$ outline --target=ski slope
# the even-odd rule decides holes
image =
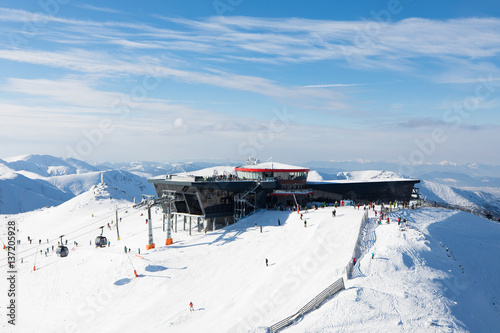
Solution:
[[[400,217],[409,221],[409,228],[401,228],[395,223],[378,225],[372,217],[365,227],[361,254],[352,280],[347,281],[346,290],[338,294],[316,311],[304,317],[302,321],[289,328],[287,332],[497,332],[500,325],[500,286],[497,281],[500,274],[500,225],[468,213],[431,208],[415,210],[405,210],[390,214],[394,222]],[[372,260],[371,253],[375,255]]]
[[[17,259],[23,258],[23,263],[19,265],[18,332],[162,331],[177,332],[265,332],[265,328],[291,314],[343,274],[343,269],[351,258],[363,212],[352,207],[337,208],[337,217],[333,218],[331,207],[303,213],[307,228],[296,212],[286,211],[260,211],[231,226],[213,232],[199,233],[195,225],[190,237],[179,220],[178,232],[173,234],[175,243],[168,247],[163,245],[166,237],[161,225],[161,214],[154,210],[153,218],[155,249],[146,252],[147,236],[146,213],[131,208],[132,203],[120,197],[121,192],[110,187],[98,186],[59,206],[11,216],[0,216],[3,224],[13,218],[17,221],[19,229],[18,239],[22,240]],[[117,242],[115,224],[111,230],[104,228],[104,234],[111,242],[110,248],[96,249],[91,243],[100,232],[97,228],[114,220],[115,206],[119,209],[122,220],[119,226],[121,240]],[[60,259],[50,250],[61,234],[69,235],[70,256]],[[27,244],[28,235],[35,240],[42,239],[42,245]],[[49,247],[49,254],[29,255]],[[188,303],[194,302],[195,312],[188,311]],[[132,248],[131,254],[124,254],[124,246]],[[2,322],[2,332],[12,329]],[[2,253],[0,265],[5,263],[6,254]],[[1,280],[0,288],[6,289],[6,281]],[[5,240],[5,226],[0,233]],[[138,272],[139,278],[134,277],[133,269]],[[75,240],[80,246],[72,246]],[[267,257],[269,266],[264,265]]]

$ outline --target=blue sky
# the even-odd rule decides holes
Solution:
[[[172,1],[114,1],[86,2],[67,0],[44,0],[27,2],[4,2],[0,11],[0,157],[31,153],[46,154],[95,161],[222,159],[243,160],[249,156],[299,164],[311,160],[346,160],[399,161],[404,164],[435,163],[445,160],[462,163],[500,164],[499,64],[500,44],[500,6],[493,1],[355,1],[252,1],[248,0]]]

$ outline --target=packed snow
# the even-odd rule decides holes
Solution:
[[[19,327],[24,331],[60,331],[79,332],[96,331],[104,327],[109,331],[137,331],[169,329],[175,332],[196,332],[202,327],[204,332],[244,332],[269,325],[280,320],[341,276],[351,258],[363,212],[352,207],[338,208],[337,217],[332,217],[332,209],[323,209],[303,211],[303,221],[295,211],[260,211],[231,226],[205,234],[193,226],[193,237],[184,231],[182,222],[178,220],[178,233],[174,233],[174,245],[164,246],[165,234],[162,230],[160,214],[155,211],[153,220],[156,249],[146,251],[147,229],[145,212],[130,208],[130,203],[120,197],[120,192],[103,186],[97,187],[57,207],[1,218],[5,221],[15,218],[19,226],[19,238],[22,242],[18,252],[23,261],[19,268],[19,313],[30,313],[30,320],[19,319]],[[104,234],[112,242],[109,248],[97,249],[89,243],[99,234],[98,227],[114,220],[115,206],[119,209],[122,220],[119,226],[121,240],[117,241],[115,227],[104,229]],[[57,258],[51,248],[61,234],[67,235],[71,252],[67,258]],[[195,303],[195,311],[190,313],[186,305],[191,301]],[[132,264],[141,276],[134,279]],[[35,240],[36,245],[27,243],[28,235]],[[124,245],[131,249],[131,253],[124,254]]]
[[[404,210],[391,214],[392,223],[379,225],[373,217],[365,226],[361,254],[353,274],[353,278],[346,283],[346,290],[338,294],[316,311],[286,331],[293,332],[481,332],[497,332],[500,325],[500,286],[497,281],[500,274],[500,224],[467,213],[441,209]],[[408,220],[408,227],[398,226],[397,217]]]
[[[239,332],[265,332],[270,325],[294,313],[325,288],[344,274],[344,267],[350,262],[364,210],[351,207],[337,207],[337,217],[332,216],[332,207],[301,212],[306,225],[297,212],[261,210],[228,227],[207,233],[199,232],[194,220],[191,237],[184,229],[182,219],[178,221],[173,245],[166,246],[159,210],[153,210],[154,240],[157,248],[146,252],[147,236],[146,211],[134,209],[126,194],[112,187],[101,184],[59,206],[16,215],[0,216],[3,223],[1,237],[5,240],[6,222],[14,219],[18,223],[21,245],[18,249],[19,282],[17,331],[2,321],[2,332],[81,332],[100,331]],[[361,255],[351,280],[346,280],[346,289],[286,330],[292,332],[331,332],[470,331],[493,332],[500,326],[499,287],[496,280],[500,273],[500,225],[467,213],[438,209],[399,210],[391,215],[392,224],[377,225],[373,210],[364,229]],[[51,249],[62,233],[69,240],[70,254],[65,258],[58,258]],[[100,249],[93,246],[95,237],[100,234],[100,225],[112,246]],[[119,225],[120,239],[116,238],[115,207],[122,219]],[[408,228],[401,229],[394,221],[400,216],[408,220]],[[0,288],[6,290],[6,281],[2,278]],[[188,302],[194,302],[194,311],[189,311]],[[34,240],[34,245],[27,242],[28,235]],[[124,246],[131,249],[131,253],[124,253]],[[0,265],[7,263],[4,254]],[[140,276],[134,276],[134,268]]]

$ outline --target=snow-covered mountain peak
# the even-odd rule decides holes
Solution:
[[[359,171],[341,172],[337,173],[338,180],[364,180],[385,179],[403,179],[407,178],[398,173],[391,171],[369,170],[364,171]]]

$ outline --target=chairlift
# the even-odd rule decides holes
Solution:
[[[56,255],[59,257],[67,257],[69,253],[68,247],[63,245],[63,241],[62,237],[65,235],[62,235],[60,236],[61,240],[60,244],[56,250]]]
[[[108,242],[106,237],[102,235],[103,234],[103,230],[104,226],[101,226],[100,228],[101,230],[101,235],[97,236],[95,240],[95,246],[98,247],[106,247]]]

